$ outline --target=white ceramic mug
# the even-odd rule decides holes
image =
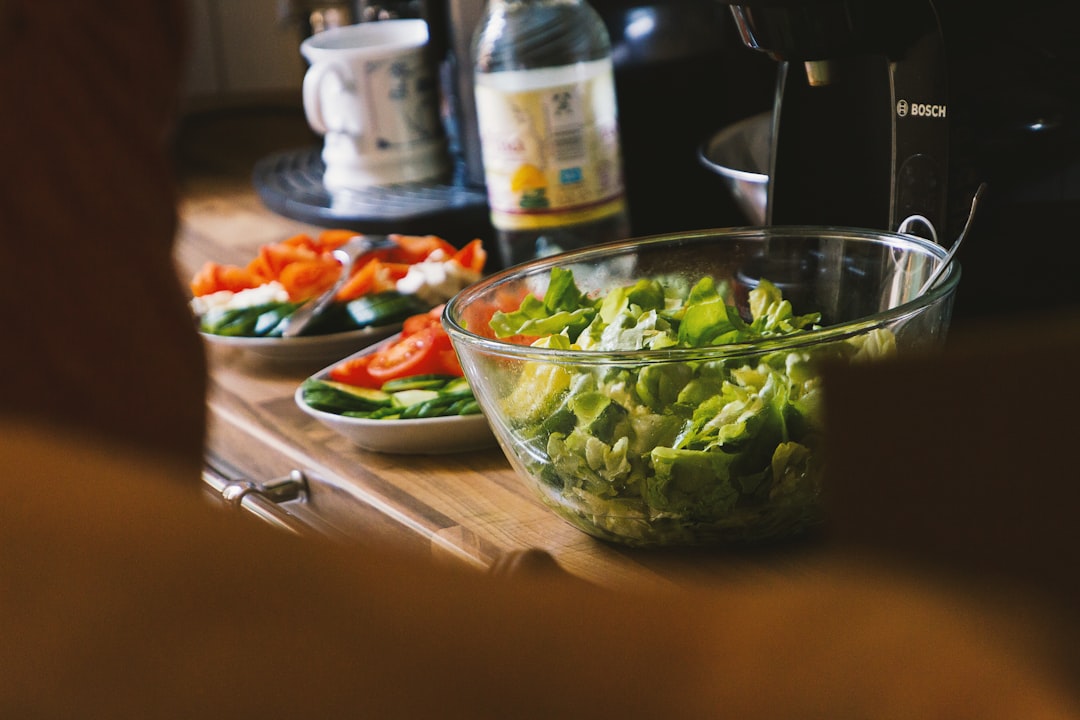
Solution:
[[[322,156],[325,164],[324,185],[332,193],[376,186],[434,179],[448,172],[449,164],[446,141],[438,110],[438,84],[424,52],[430,35],[424,19],[394,19],[356,24],[327,30],[308,37],[301,44],[300,51],[309,64],[303,83],[304,108],[309,125],[324,138]]]

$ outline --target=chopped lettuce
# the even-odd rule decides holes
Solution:
[[[524,441],[522,459],[542,484],[550,505],[571,522],[591,534],[629,544],[693,543],[717,539],[738,542],[789,536],[818,521],[820,500],[821,388],[815,365],[820,359],[866,360],[895,353],[895,340],[888,330],[875,330],[859,337],[826,343],[798,352],[773,350],[739,360],[685,360],[618,367],[603,365],[574,367],[533,361],[526,364],[512,391],[502,399],[506,415]],[[490,325],[498,336],[539,336],[535,346],[594,351],[654,350],[673,347],[698,348],[790,335],[818,328],[819,313],[796,315],[777,287],[764,279],[749,293],[748,315],[744,318],[730,300],[730,288],[707,276],[692,284],[670,277],[647,278],[592,299],[578,289],[570,271],[556,267],[544,298],[528,297],[516,311],[495,314]]]
[[[576,338],[578,333],[590,323],[597,311],[597,304],[588,300],[578,289],[574,282],[572,273],[556,266],[552,271],[549,286],[542,301],[531,295],[527,296],[516,311],[510,313],[496,312],[489,324],[500,337],[516,334],[532,336],[543,336],[564,333],[572,340]]]

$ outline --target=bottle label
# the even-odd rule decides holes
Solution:
[[[475,93],[483,161],[492,222],[497,228],[507,230],[541,229],[602,219],[625,210],[613,68],[610,58],[551,68],[476,74]]]

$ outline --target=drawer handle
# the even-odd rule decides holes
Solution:
[[[208,463],[203,470],[203,481],[218,494],[227,507],[248,512],[276,527],[295,534],[304,534],[308,528],[281,504],[292,501],[305,501],[308,496],[308,483],[303,471],[293,470],[287,475],[261,484],[246,478],[240,479],[230,478]]]

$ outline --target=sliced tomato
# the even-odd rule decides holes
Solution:
[[[283,269],[291,263],[318,259],[321,255],[312,248],[301,244],[290,244],[286,241],[277,243],[267,244],[260,247],[259,254],[248,266],[249,270],[266,281],[278,280]]]
[[[440,373],[445,374],[462,376],[464,373],[449,335],[442,326],[440,322],[436,322],[423,331],[431,334],[434,350],[441,367]]]
[[[283,240],[280,244],[287,246],[307,249],[316,252],[320,252],[316,240],[306,233],[300,233]]]
[[[290,300],[296,302],[306,300],[321,294],[330,288],[340,275],[341,267],[339,263],[331,257],[320,255],[312,259],[293,262],[282,268],[278,279],[289,295]]]
[[[442,368],[441,373],[449,375],[464,376],[464,372],[456,352],[451,345],[446,348],[437,350]]]
[[[346,360],[333,367],[329,372],[331,379],[355,385],[378,388],[388,380],[422,374],[437,374],[462,376],[463,372],[449,337],[441,325],[441,314],[443,306],[439,305],[427,312],[411,316],[405,320],[399,339],[390,345],[375,352]]]
[[[463,308],[459,320],[460,324],[468,328],[473,332],[484,337],[495,338],[496,334],[489,324],[496,312],[514,312],[531,292],[521,287],[511,290],[504,288],[498,288],[493,298],[473,301]],[[504,337],[499,339],[508,342],[521,345],[531,345],[539,336],[516,335],[511,337]]]
[[[223,265],[208,260],[203,266],[193,277],[190,283],[192,294],[197,297],[221,291],[239,292],[262,284],[262,280],[245,268],[229,265]]]
[[[453,255],[452,259],[457,262],[463,267],[474,272],[482,272],[487,260],[487,254],[480,239],[474,239],[459,250]]]
[[[409,266],[403,263],[387,262],[373,256],[357,268],[349,279],[339,290],[335,297],[338,302],[347,302],[370,293],[377,293],[395,289],[397,281],[407,274]]]
[[[395,289],[397,281],[405,277],[408,273],[410,265],[405,263],[385,261],[381,261],[379,270],[376,281],[376,292]]]
[[[405,336],[413,334],[434,325],[441,327],[441,315],[445,304],[440,304],[426,313],[417,314],[406,319],[403,324],[402,335]]]
[[[381,383],[373,378],[368,369],[373,357],[371,354],[348,359],[332,367],[329,373],[331,379],[340,382],[363,387],[379,387]]]
[[[351,230],[343,229],[327,229],[320,232],[315,243],[321,252],[330,252],[346,243],[353,238],[361,234]]]
[[[458,363],[448,336],[439,328],[430,326],[410,335],[402,336],[400,340],[373,354],[368,369],[372,378],[381,383],[392,379],[427,374],[462,374],[460,364]]]
[[[388,237],[398,246],[391,250],[390,255],[393,261],[411,264],[422,262],[437,250],[442,250],[447,257],[452,257],[457,250],[452,244],[440,237],[433,235],[420,236],[393,234]]]
[[[407,336],[375,353],[371,356],[368,371],[375,380],[383,382],[397,378],[415,375],[438,373],[442,366],[432,331],[428,328]]]
[[[336,295],[336,300],[340,302],[347,302],[372,292],[375,286],[375,280],[379,263],[378,259],[372,258],[356,268],[350,278],[341,286]]]

